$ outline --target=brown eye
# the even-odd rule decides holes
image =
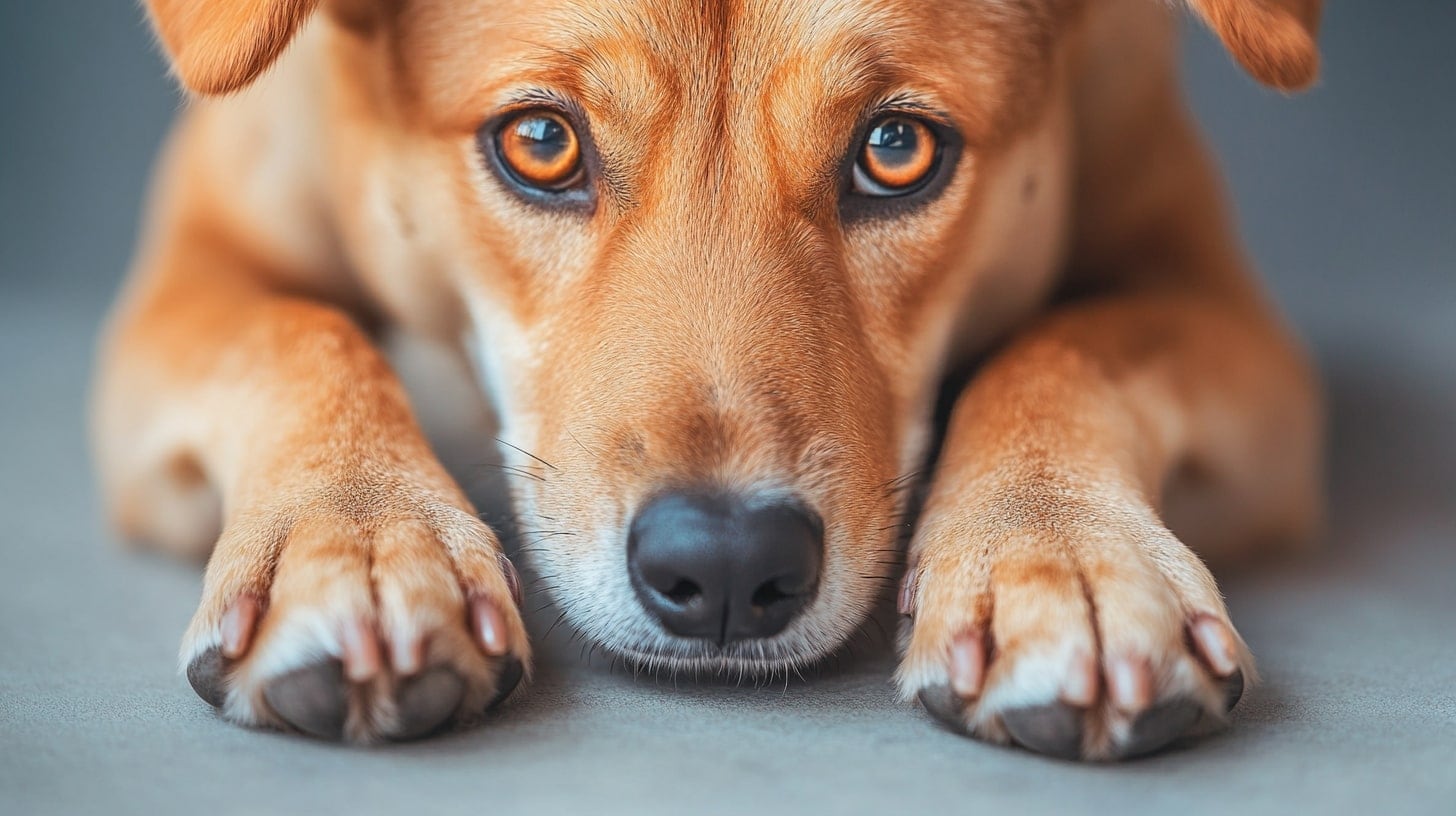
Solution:
[[[507,120],[497,134],[497,151],[502,163],[518,181],[528,186],[551,191],[560,191],[575,185],[581,178],[581,150],[575,131],[563,117],[551,111],[532,110]]]
[[[854,191],[863,195],[886,197],[906,194],[915,190],[932,176],[940,154],[938,141],[932,129],[920,120],[904,116],[889,116],[874,122],[866,137],[854,167]]]

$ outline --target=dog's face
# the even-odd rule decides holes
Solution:
[[[1003,320],[1036,299],[1058,254],[1065,151],[1056,125],[1063,45],[1078,13],[1073,2],[850,0],[546,0],[525,5],[470,0],[336,0],[327,4],[332,158],[341,222],[354,263],[400,320],[458,332],[477,359],[499,409],[530,551],[555,598],[576,626],[614,651],[661,665],[759,670],[790,666],[830,651],[860,624],[891,574],[906,492],[929,437],[930,407],[963,300],[993,270],[1025,268],[1031,277],[998,313]],[[254,4],[286,29],[309,4],[263,0]]]
[[[736,3],[638,1],[609,5],[576,0],[523,6],[415,1],[395,21],[390,46],[408,56],[393,98],[413,101],[397,151],[382,145],[360,175],[370,233],[402,233],[401,222],[454,222],[440,231],[438,263],[469,311],[469,339],[500,410],[503,439],[533,455],[507,450],[517,486],[534,561],[573,623],[617,652],[674,665],[776,667],[815,657],[841,642],[862,620],[890,577],[904,497],[922,455],[954,303],[987,253],[974,251],[983,203],[1007,148],[1034,117],[1050,76],[1056,19],[1048,7],[966,3],[953,11],[884,0]],[[660,537],[689,538],[764,565],[678,563],[715,555],[641,555]]]

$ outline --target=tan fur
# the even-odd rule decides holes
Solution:
[[[508,463],[526,474],[516,496],[528,527],[561,532],[534,548],[568,619],[598,642],[650,664],[777,671],[824,655],[855,631],[878,596],[906,494],[893,488],[927,453],[933,397],[947,371],[996,350],[957,402],[912,551],[914,618],[898,680],[907,694],[946,680],[950,643],[972,629],[995,641],[983,692],[966,715],[970,730],[1000,740],[1004,707],[1054,699],[1076,660],[1137,659],[1160,697],[1189,694],[1217,714],[1216,682],[1184,643],[1189,620],[1228,617],[1207,568],[1169,528],[1210,555],[1311,533],[1318,521],[1319,413],[1308,369],[1247,275],[1215,178],[1178,99],[1171,18],[1157,0],[913,3],[904,0],[543,2],[524,6],[471,0],[336,0],[235,3],[149,4],[182,81],[202,96],[193,101],[170,147],[135,275],[105,344],[96,415],[97,456],[115,515],[127,534],[183,551],[206,551],[221,496],[222,528],[183,661],[216,644],[223,612],[245,592],[267,600],[267,611],[230,691],[228,714],[244,722],[272,722],[257,693],[264,681],[316,654],[338,654],[337,622],[367,618],[385,642],[429,632],[434,656],[466,670],[480,699],[494,686],[491,664],[471,647],[462,604],[471,593],[509,597],[494,557],[498,545],[427,449],[400,387],[367,332],[392,323],[448,344],[475,361],[499,415]],[[623,568],[625,527],[638,503],[667,484],[750,486],[802,495],[827,522],[825,573],[816,601],[782,636],[718,655],[660,631],[636,605]],[[946,112],[965,145],[950,184],[928,205],[895,218],[843,223],[837,206],[840,161],[866,108],[897,94]],[[511,197],[481,163],[475,130],[524,88],[548,89],[583,109],[603,166],[591,215],[540,214]],[[1191,4],[1256,78],[1283,89],[1313,81],[1318,2],[1195,0]],[[1083,755],[1115,755],[1130,717],[1102,702],[1088,711]],[[358,740],[388,733],[387,688],[350,725]],[[512,652],[529,654],[519,616],[510,612]]]

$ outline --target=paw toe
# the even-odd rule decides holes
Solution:
[[[225,700],[226,686],[225,682],[228,662],[218,647],[212,647],[192,660],[187,667],[186,674],[188,681],[200,698],[215,708],[221,708]]]
[[[963,734],[968,732],[965,720],[965,701],[956,694],[948,683],[922,688],[917,695],[920,702],[929,714],[942,724],[954,731]]]
[[[1128,740],[1117,749],[1119,758],[1129,758],[1145,755],[1161,749],[1188,731],[1200,717],[1203,708],[1191,699],[1175,699],[1158,704],[1139,715],[1132,724]]]
[[[263,691],[263,696],[269,707],[283,720],[301,732],[326,740],[340,740],[343,735],[348,703],[348,688],[345,682],[342,662],[335,660],[328,660],[291,671],[268,682]]]
[[[1077,759],[1081,754],[1083,727],[1083,712],[1064,703],[1053,703],[1045,705],[1009,709],[1001,715],[1002,722],[1013,741],[1028,750],[1054,757],[1065,759]]]
[[[404,740],[416,739],[431,734],[446,724],[458,709],[465,692],[465,682],[452,668],[436,667],[406,681],[402,686],[398,697],[399,727],[391,736],[395,739]]]

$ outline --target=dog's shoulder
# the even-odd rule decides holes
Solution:
[[[152,196],[150,223],[153,232],[165,234],[176,227],[179,219],[206,222],[208,230],[246,247],[282,275],[325,276],[341,270],[339,242],[332,214],[335,187],[330,180],[331,153],[336,147],[327,94],[326,32],[322,23],[309,23],[286,53],[254,85],[226,95],[188,98],[166,147]],[[328,287],[328,281],[298,281],[306,289]]]

